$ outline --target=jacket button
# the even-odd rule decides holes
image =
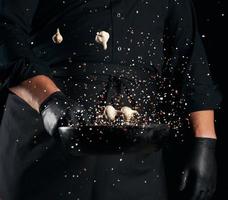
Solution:
[[[122,51],[122,47],[120,46],[118,46],[117,49],[119,52]]]

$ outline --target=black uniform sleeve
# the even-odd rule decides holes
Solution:
[[[166,53],[167,65],[171,70],[176,71],[177,77],[179,76],[180,84],[183,95],[186,101],[187,109],[188,113],[196,111],[212,109],[218,109],[221,99],[221,95],[217,87],[214,83],[211,76],[209,67],[206,55],[205,50],[202,43],[201,38],[197,29],[197,23],[196,16],[192,0],[169,0],[169,11],[167,17],[165,31],[166,45]]]
[[[0,89],[7,88],[18,84],[22,81],[32,77],[36,75],[43,75],[50,76],[49,66],[43,61],[36,57],[33,52],[31,48],[31,44],[29,42],[29,36],[31,32],[32,27],[32,23],[37,9],[38,8],[39,0],[0,0]]]

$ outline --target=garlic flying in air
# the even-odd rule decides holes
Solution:
[[[125,106],[121,108],[121,111],[124,117],[124,119],[127,123],[128,122],[133,118],[134,118],[134,116],[139,114],[138,111],[132,109],[129,107]]]
[[[95,41],[103,46],[104,50],[107,50],[107,43],[110,37],[109,33],[105,31],[100,31],[102,32],[97,32],[96,34]]]
[[[118,112],[112,105],[107,105],[109,106],[106,106],[104,110],[104,114],[105,118],[110,120],[113,121],[114,121],[116,116],[117,116]]]
[[[58,27],[57,30],[56,34],[53,35],[52,39],[54,43],[58,44],[62,43],[63,39],[62,34],[61,36],[60,30]]]

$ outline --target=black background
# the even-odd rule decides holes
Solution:
[[[226,186],[228,178],[228,163],[227,165],[228,158],[225,153],[228,152],[228,143],[226,134],[228,134],[226,124],[227,104],[225,104],[227,97],[225,91],[226,87],[228,84],[228,77],[226,73],[226,69],[227,65],[225,61],[226,61],[227,52],[226,47],[226,37],[225,28],[226,30],[225,0],[194,0],[198,17],[198,22],[199,28],[208,56],[209,61],[211,65],[212,74],[215,80],[219,84],[223,97],[223,101],[221,106],[221,110],[216,113],[216,123],[218,139],[217,147],[218,175],[218,181],[217,190],[215,195],[214,200],[222,200],[227,199],[228,194],[228,190]],[[183,158],[185,158],[185,152],[182,145],[187,146],[184,144],[178,146],[175,142],[168,148],[168,152],[166,158],[169,164],[167,166],[167,171],[170,172],[168,182],[171,196],[171,200],[179,200],[177,199],[185,200],[178,197],[177,186],[178,183],[177,176],[178,171],[183,163]],[[0,101],[3,100],[3,96],[1,96]]]
[[[200,33],[202,37],[211,67],[212,74],[215,81],[220,87],[223,97],[223,101],[220,110],[216,112],[216,129],[218,137],[217,148],[216,155],[217,153],[218,169],[218,179],[217,190],[213,200],[224,200],[228,198],[227,179],[228,181],[228,158],[226,152],[228,152],[227,129],[226,121],[227,109],[227,104],[224,103],[227,102],[227,98],[225,90],[228,83],[228,77],[226,73],[226,66],[227,68],[226,59],[227,55],[226,44],[226,35],[225,31],[226,25],[225,17],[226,19],[225,10],[225,0],[194,0],[198,18],[198,24]],[[185,140],[185,143],[180,145],[175,140],[167,149],[166,156],[168,176],[168,182],[171,196],[171,200],[186,200],[181,198],[177,189],[178,184],[177,173],[179,173],[182,167],[184,158],[186,158],[187,150],[189,147],[189,140]]]

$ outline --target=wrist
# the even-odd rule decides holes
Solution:
[[[59,91],[61,91],[60,90],[51,79],[45,76],[41,75],[40,75],[24,81],[19,85],[8,89],[14,93],[25,101],[33,108],[37,111],[39,112],[39,108],[42,102],[49,96],[53,93]]]
[[[53,102],[54,101],[56,105],[56,101],[57,103],[60,99],[65,100],[65,96],[61,91],[57,91],[55,92],[54,92],[51,94],[46,98],[39,104],[39,109],[38,109],[40,113],[44,110],[46,109],[46,107],[51,103],[49,102]]]
[[[192,128],[193,134],[194,132],[195,137],[207,138],[211,138],[216,139],[216,135],[214,123],[214,111],[212,110],[204,110],[202,111],[201,111],[190,113],[190,120]]]
[[[38,94],[36,101],[37,101],[38,109],[43,103],[43,101],[44,103],[46,99],[47,99],[52,95],[58,92],[62,92],[58,89],[50,89],[52,90],[47,90],[41,93],[40,94],[39,96]]]
[[[217,138],[214,128],[210,130],[197,130],[199,131],[195,130],[194,132],[194,136],[197,138],[206,138],[217,139]]]

